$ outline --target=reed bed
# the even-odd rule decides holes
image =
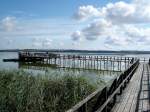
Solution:
[[[84,77],[75,75],[70,75],[68,74],[61,76],[53,74],[54,75],[34,75],[30,73],[24,71],[10,70],[0,70],[0,111],[3,112],[63,112],[70,108],[78,102],[94,91],[97,87],[93,84],[86,80]]]

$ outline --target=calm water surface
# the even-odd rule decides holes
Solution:
[[[81,75],[87,78],[87,80],[91,81],[95,83],[96,82],[104,83],[104,84],[116,77],[116,76],[121,73],[117,72],[111,72],[107,71],[107,72],[102,71],[88,70],[74,70],[68,69],[70,70],[64,69],[59,69],[47,67],[38,67],[24,66],[20,66],[20,64],[16,62],[3,62],[3,59],[16,58],[18,58],[18,54],[14,52],[0,52],[0,70],[6,69],[9,70],[15,70],[13,69],[19,70],[23,70],[25,71],[34,73],[35,75],[38,74],[56,74],[63,75],[68,74]],[[96,53],[88,54],[82,53],[82,55],[103,55],[108,56],[106,55],[111,56],[129,56],[129,57],[148,58],[150,57],[150,54],[130,55],[125,55],[111,54],[107,55],[109,54],[104,54]],[[78,54],[80,54],[79,52]]]

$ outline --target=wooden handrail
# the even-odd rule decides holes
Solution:
[[[73,107],[66,112],[74,112],[78,110],[76,109],[78,109],[88,101],[91,99],[103,90],[104,88],[103,89],[99,89],[94,92],[87,97],[83,100],[81,101]]]
[[[137,64],[134,69],[133,67],[133,69],[129,74],[122,82],[119,86],[120,87],[116,87],[118,88],[113,92],[113,94],[109,96],[107,100],[96,112],[102,112],[103,110],[114,96],[118,93],[120,89],[128,79],[129,77],[133,75],[134,72],[138,66]]]
[[[107,96],[106,94],[107,99],[106,100],[100,107],[101,108],[96,109],[97,111],[95,112],[100,112],[106,107],[107,107],[108,104],[115,96],[126,82],[127,81],[131,78],[139,64],[139,60],[136,60],[132,65],[131,64],[129,68],[124,71],[123,71],[119,77],[118,79],[118,77],[113,80],[117,80],[117,83],[121,77],[122,78],[122,76],[125,76],[125,79],[122,79],[121,83],[121,85],[120,83],[117,87],[117,84],[115,85],[116,87],[114,91],[113,90],[112,94],[107,97]],[[107,90],[107,85],[106,87],[102,89],[99,89],[94,92],[84,99],[77,104],[67,111],[68,112],[77,112],[75,111],[79,112],[77,111],[81,109],[79,108],[83,108],[81,107],[83,106],[87,103],[98,94],[99,94],[105,89]],[[86,110],[85,108],[84,110]],[[92,110],[94,110],[93,108]]]

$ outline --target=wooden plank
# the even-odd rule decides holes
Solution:
[[[143,65],[141,64],[138,69],[137,71],[133,76],[129,84],[123,93],[120,98],[120,102],[117,102],[115,106],[113,107],[112,112],[129,112],[129,111],[133,112],[135,110],[136,106],[136,100],[138,95],[139,87],[139,80],[141,79],[140,76],[142,72],[142,67]]]
[[[142,111],[143,112],[143,111],[148,112],[150,111],[149,99],[149,95],[148,94],[149,90],[148,85],[149,87],[149,81],[148,83],[149,79],[149,76],[148,76],[150,73],[149,65],[147,64],[145,64],[144,67],[143,78],[142,79],[141,88],[140,95],[139,99],[138,112]]]
[[[102,111],[108,103],[113,97],[116,93],[118,93],[120,89],[124,84],[127,79],[133,74],[136,69],[137,66],[138,67],[138,66],[135,62],[136,67],[133,68],[134,69],[131,69],[131,71],[128,75],[121,83],[118,88],[114,91],[112,95],[110,95],[106,102],[95,112],[102,112]],[[134,67],[132,66],[131,66],[131,68]],[[138,62],[138,61],[137,60],[137,62]]]
[[[141,80],[141,76],[139,80],[136,81],[138,81],[137,84],[138,84],[135,92],[134,97],[130,111],[131,112],[135,112],[136,108],[137,102],[138,93],[140,89],[140,83],[139,83]]]
[[[132,104],[132,101],[134,97],[134,94],[132,94],[136,92],[135,91],[136,87],[134,83],[133,85],[131,80],[130,85],[130,86],[133,88],[129,89],[130,90],[126,92],[129,93],[128,98],[127,100],[123,101],[123,105],[120,106],[120,110],[116,111],[119,112],[129,112],[131,104]],[[135,75],[136,77],[136,74]],[[134,78],[134,77],[133,76],[133,78]],[[125,98],[126,98],[126,97],[125,96]]]

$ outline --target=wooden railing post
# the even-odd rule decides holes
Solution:
[[[86,103],[77,111],[80,112],[87,112],[87,103]]]
[[[101,92],[97,99],[97,100],[93,108],[92,112],[94,112],[106,101],[107,97],[107,87],[105,87]]]

